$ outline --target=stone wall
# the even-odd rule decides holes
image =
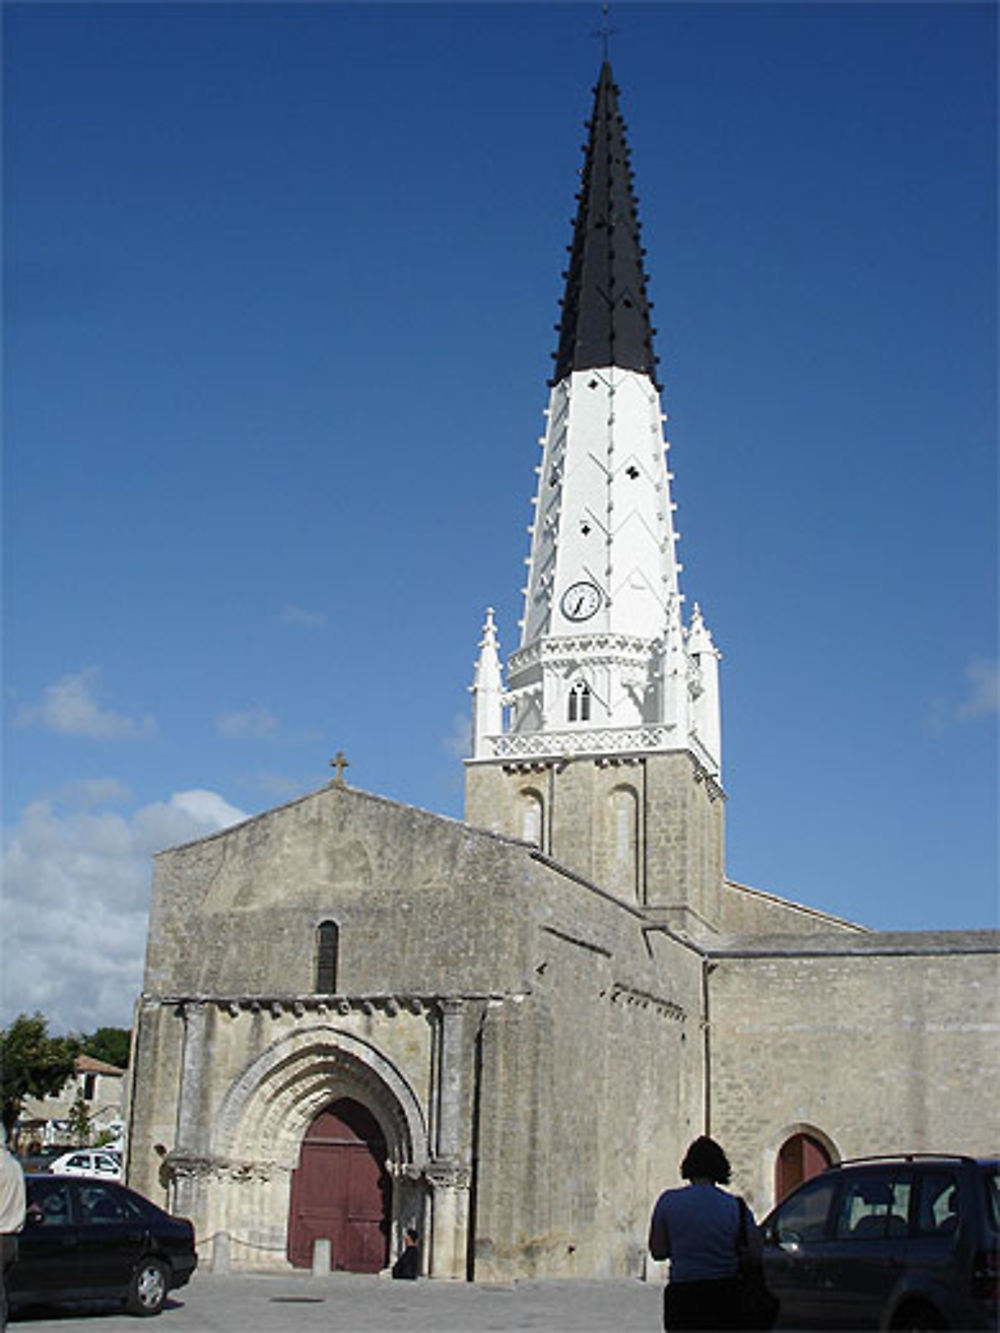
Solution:
[[[314,992],[316,926],[329,917],[340,929],[336,990],[350,994],[397,989],[417,994],[501,988],[523,973],[518,944],[520,925],[510,906],[523,853],[503,840],[488,838],[459,824],[344,787],[332,786],[210,838],[164,853],[156,860],[144,986],[146,995],[299,995]]]
[[[782,1142],[797,1131],[812,1133],[828,1146],[834,1159],[900,1151],[995,1152],[1000,1141],[1000,1105],[995,1094],[997,1040],[1000,1033],[1000,957],[994,932],[942,934],[889,934],[756,944],[741,953],[718,954],[708,963],[711,1058],[710,1116],[712,1131],[730,1153],[741,1189],[759,1212],[773,1205],[775,1159]]]
[[[763,937],[778,935],[810,936],[842,931],[848,934],[871,934],[869,928],[838,918],[814,908],[784,899],[770,893],[727,880],[722,884],[721,909],[718,924],[720,932],[728,936]]]
[[[647,930],[643,916],[584,883],[560,876],[549,879],[545,894],[534,899],[530,994],[521,1005],[508,1005],[487,1015],[482,1049],[484,1102],[479,1149],[481,1170],[476,1213],[476,1275],[484,1281],[523,1276],[636,1276],[645,1271],[646,1238],[652,1202],[671,1176],[686,1142],[700,1130],[704,1072],[700,1020],[701,967],[697,956],[660,932]]]

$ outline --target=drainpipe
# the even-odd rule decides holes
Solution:
[[[484,1030],[488,1014],[488,1006],[484,1006],[480,1014],[473,1043],[473,1081],[471,1115],[470,1169],[466,1261],[466,1281],[475,1282],[475,1256],[479,1157],[481,1125]]]
[[[703,1097],[704,1135],[711,1136],[712,1131],[712,1112],[711,1019],[709,977],[717,965],[704,956],[702,963],[702,1022],[703,1044]]]
[[[133,1006],[128,1073],[126,1082],[125,1101],[123,1108],[125,1151],[123,1159],[123,1183],[129,1184],[131,1177],[133,1154],[133,1127],[137,1081],[137,1073],[140,1023],[144,996],[140,995]]]

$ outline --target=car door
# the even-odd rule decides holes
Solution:
[[[829,1245],[828,1234],[831,1210],[836,1190],[836,1176],[819,1176],[803,1185],[779,1205],[766,1221],[763,1229],[765,1274],[768,1285],[781,1302],[778,1326],[793,1328],[820,1328],[829,1327],[821,1276]]]
[[[103,1291],[122,1291],[127,1287],[136,1265],[144,1252],[147,1228],[143,1216],[124,1192],[113,1183],[94,1179],[82,1179],[74,1182],[79,1218],[79,1255],[88,1275],[90,1287]]]
[[[968,1279],[963,1279],[963,1268],[960,1255],[963,1248],[968,1255],[968,1218],[970,1199],[962,1190],[960,1171],[957,1166],[926,1164],[917,1172],[916,1203],[903,1288],[898,1294],[900,1299],[912,1292],[917,1292],[958,1327],[962,1319],[964,1302],[970,1287]],[[967,1222],[963,1228],[963,1214]]]
[[[99,1178],[117,1180],[121,1175],[121,1163],[113,1154],[101,1152],[95,1152],[93,1156],[93,1172]]]
[[[71,1181],[60,1177],[27,1177],[27,1213],[24,1227],[18,1239],[18,1257],[9,1277],[10,1289],[16,1296],[58,1299],[78,1290],[83,1278],[78,1242],[79,1237],[72,1206]]]
[[[829,1288],[827,1298],[831,1326],[844,1329],[879,1327],[882,1314],[903,1273],[909,1234],[913,1184],[913,1170],[889,1164],[845,1173],[844,1186],[835,1205],[828,1270]]]
[[[92,1169],[92,1155],[88,1152],[78,1152],[64,1159],[58,1169],[58,1174],[74,1176],[86,1176]]]

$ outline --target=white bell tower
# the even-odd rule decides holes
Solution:
[[[474,681],[473,755],[467,764],[467,820],[540,842],[543,850],[648,908],[710,922],[722,879],[721,739],[717,651],[697,605],[685,625],[669,471],[637,214],[617,88],[606,60],[596,87],[556,352],[541,450],[519,646],[509,659],[504,690],[493,613],[488,614]],[[623,813],[634,809],[634,827],[624,832]]]

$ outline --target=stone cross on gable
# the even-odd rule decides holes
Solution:
[[[349,762],[341,749],[338,751],[334,758],[329,762],[331,767],[335,768],[336,772],[333,781],[339,785],[344,785],[343,769],[349,766]]]

